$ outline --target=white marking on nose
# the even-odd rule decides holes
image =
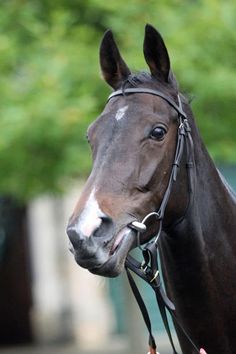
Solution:
[[[118,121],[124,117],[126,110],[127,112],[128,106],[129,105],[127,105],[123,107],[118,110],[116,114],[115,119]]]
[[[78,226],[80,230],[84,235],[88,237],[91,236],[94,231],[101,225],[102,219],[100,219],[106,215],[101,211],[101,210],[95,196],[95,188],[94,188],[91,193],[80,216]]]

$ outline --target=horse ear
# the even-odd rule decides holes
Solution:
[[[123,80],[127,78],[131,73],[128,67],[124,61],[121,56],[118,48],[116,44],[111,30],[107,30],[105,33],[100,46],[100,64],[103,76],[106,82],[115,90],[119,88]]]
[[[169,82],[170,68],[170,62],[168,53],[166,47],[162,38],[159,32],[151,25],[147,24],[145,28],[145,34],[143,50],[144,50],[144,56],[147,63],[153,76],[160,78],[166,82]]]

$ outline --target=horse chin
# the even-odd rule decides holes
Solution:
[[[116,277],[121,274],[124,269],[125,263],[126,258],[131,249],[133,249],[136,245],[136,232],[130,229],[128,229],[124,236],[117,245],[115,241],[114,245],[116,245],[116,248],[112,250],[108,258],[102,265],[92,268],[89,269],[90,272],[94,274],[106,277]]]

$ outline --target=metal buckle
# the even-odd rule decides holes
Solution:
[[[157,277],[159,275],[159,271],[157,270],[154,276],[150,281],[151,284]]]
[[[142,222],[137,221],[133,221],[130,225],[130,227],[134,229],[139,232],[145,232],[147,228],[146,229],[146,225]]]
[[[142,267],[140,267],[142,271],[146,274],[146,271],[148,267],[148,264],[144,261],[142,261],[141,266]]]

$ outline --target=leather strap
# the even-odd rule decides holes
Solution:
[[[146,88],[125,88],[113,92],[108,98],[108,101],[113,98],[119,96],[124,96],[131,94],[149,94],[154,95],[160,97],[170,104],[178,113],[179,121],[178,135],[175,156],[167,188],[160,206],[157,212],[159,216],[159,220],[163,220],[165,211],[169,199],[173,184],[176,180],[178,171],[182,157],[184,148],[184,144],[186,141],[187,156],[188,160],[187,162],[190,190],[191,192],[193,189],[193,180],[190,167],[194,166],[193,165],[192,157],[193,153],[193,147],[191,135],[191,129],[188,122],[186,113],[183,110],[182,103],[179,94],[177,96],[178,100],[178,104],[175,103],[172,98],[162,92],[158,90],[154,90]]]
[[[156,345],[152,330],[151,323],[147,309],[141,295],[129,270],[131,270],[149,284],[154,291],[162,319],[172,347],[174,354],[178,354],[175,348],[170,329],[166,311],[168,311],[185,336],[189,341],[198,354],[199,350],[188,334],[178,320],[175,313],[175,306],[166,295],[161,283],[159,267],[158,266],[158,246],[157,242],[162,229],[162,222],[173,184],[176,180],[184,149],[184,145],[186,144],[187,157],[187,164],[189,179],[189,188],[192,196],[193,186],[193,179],[191,173],[191,167],[193,167],[193,144],[191,136],[191,129],[187,120],[187,116],[183,110],[182,103],[179,95],[177,96],[178,100],[178,104],[175,103],[172,98],[160,91],[146,88],[125,88],[114,92],[109,96],[108,100],[118,96],[126,96],[130,94],[150,94],[160,97],[170,104],[170,106],[174,108],[178,114],[179,123],[175,156],[171,171],[167,188],[160,206],[158,212],[156,212],[157,218],[160,222],[158,237],[153,241],[147,244],[143,250],[143,255],[144,261],[141,263],[137,261],[129,255],[126,259],[125,267],[130,285],[141,312],[149,333],[149,339],[150,353],[156,353]]]
[[[157,248],[155,243],[151,242],[145,246],[145,249],[143,250],[144,262],[140,263],[138,262],[130,256],[127,257],[126,264],[126,271],[129,282],[132,290],[141,312],[145,323],[149,333],[149,346],[155,353],[156,349],[156,345],[154,337],[152,331],[151,323],[147,309],[145,304],[134,280],[130,273],[129,269],[139,276],[151,286],[155,293],[156,299],[160,312],[164,326],[169,338],[174,354],[178,354],[175,347],[172,337],[170,328],[167,316],[166,309],[171,313],[175,308],[173,304],[169,299],[165,293],[161,283],[160,274],[158,265],[157,252]],[[137,263],[139,265],[137,268]]]
[[[171,346],[174,354],[178,354],[175,347],[172,337],[167,315],[167,310],[176,324],[187,339],[191,344],[196,353],[200,353],[200,350],[188,334],[176,316],[174,304],[170,300],[166,294],[162,286],[158,264],[158,248],[156,243],[152,241],[145,246],[143,253],[144,261],[141,263],[137,261],[129,255],[126,260],[125,266],[128,279],[132,290],[141,312],[145,323],[149,333],[149,345],[155,354],[156,349],[156,345],[154,337],[152,333],[151,321],[145,304],[132,276],[129,270],[133,271],[136,274],[140,277],[151,286],[155,293],[156,299],[160,312],[165,329],[168,335]]]
[[[152,333],[152,329],[151,322],[146,306],[144,302],[136,284],[128,268],[126,268],[126,272],[129,283],[135,298],[141,311],[143,318],[149,333],[149,344],[150,348],[156,351],[156,345],[154,337]]]
[[[186,113],[183,111],[182,106],[176,104],[173,99],[168,96],[162,92],[158,90],[154,90],[146,88],[127,88],[123,90],[122,89],[115,91],[108,97],[108,101],[114,97],[119,96],[125,96],[131,94],[139,93],[144,94],[149,94],[163,98],[166,101],[178,112],[178,114],[185,118],[187,118]],[[181,102],[179,98],[179,95],[178,97],[178,101]]]

